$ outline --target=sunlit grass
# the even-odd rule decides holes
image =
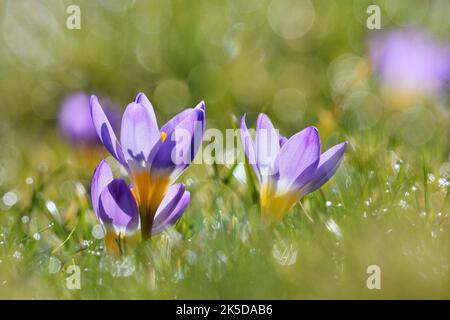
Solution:
[[[231,178],[224,183],[222,178],[228,176],[228,168],[218,166],[216,172],[207,165],[194,165],[181,177],[193,195],[191,205],[177,225],[144,245],[129,245],[122,257],[113,257],[106,252],[103,240],[95,238],[92,231],[97,222],[92,211],[88,191],[89,173],[74,162],[76,155],[72,154],[69,162],[63,162],[61,167],[50,165],[41,173],[34,167],[23,167],[23,182],[13,190],[19,201],[7,209],[3,196],[1,221],[0,246],[1,296],[5,298],[21,297],[34,298],[395,298],[448,298],[449,276],[449,188],[442,169],[444,162],[434,156],[432,147],[417,153],[415,149],[394,148],[381,152],[380,139],[373,137],[364,141],[350,136],[350,145],[344,162],[337,174],[325,187],[303,199],[301,206],[297,204],[283,221],[269,230],[261,226],[258,206],[253,202],[248,187]],[[366,285],[368,265],[379,265],[382,276],[382,290],[369,290]],[[69,290],[66,285],[66,267],[77,264],[81,271],[81,290]],[[3,195],[10,189],[2,189]]]

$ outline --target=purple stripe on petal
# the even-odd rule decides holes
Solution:
[[[281,148],[279,154],[279,168],[280,182],[279,187],[285,192],[292,188],[301,188],[313,177],[319,162],[321,149],[320,138],[317,129],[314,127],[309,127],[292,136]]]
[[[288,141],[289,140],[285,137],[281,135],[280,134],[279,139],[280,149],[284,144],[284,143]]]
[[[117,232],[133,232],[139,227],[139,218],[137,204],[130,190],[124,180],[120,179],[113,179],[101,193],[99,204],[99,218],[104,225],[114,227]]]
[[[160,142],[157,150],[152,160],[151,169],[157,171],[162,171],[166,173],[173,173],[171,179],[175,180],[192,161],[201,144],[203,138],[202,129],[205,118],[205,112],[201,109],[192,109],[193,113],[185,117],[173,127],[172,131],[168,132],[164,142]]]
[[[189,191],[185,191],[182,195],[182,196],[176,204],[175,208],[171,211],[168,217],[160,224],[152,229],[152,234],[157,234],[161,232],[166,228],[176,223],[182,215],[188,206],[190,202],[190,195]]]
[[[155,127],[158,127],[157,122],[156,116],[154,110],[154,109],[151,103],[145,94],[141,92],[140,92],[136,95],[135,99],[135,103],[141,104],[146,109],[151,120],[154,124]]]
[[[153,224],[153,230],[160,228],[163,224],[169,217],[172,212],[176,207],[181,198],[186,190],[184,184],[180,183],[181,184],[176,184],[169,187],[163,199],[156,212]]]
[[[105,147],[118,161],[126,167],[127,166],[125,161],[121,147],[111,126],[103,110],[98,101],[98,98],[94,95],[92,95],[90,101],[91,114],[92,118],[97,134]]]
[[[133,102],[128,105],[125,111],[122,119],[121,134],[121,142],[125,157],[127,162],[140,161],[146,160],[155,144],[160,140],[160,136],[152,106]],[[147,100],[143,94],[138,96],[137,100]]]
[[[253,141],[253,140],[248,130],[246,123],[246,115],[244,114],[241,119],[240,124],[240,137],[244,152],[248,161],[250,165],[252,165],[254,171],[259,181],[261,181],[261,176],[257,163],[255,147]]]
[[[278,169],[276,163],[275,163],[280,150],[280,146],[278,130],[275,129],[269,118],[266,114],[261,113],[258,117],[256,126],[255,147],[257,162],[259,168],[262,175],[270,175],[277,174]]]
[[[349,143],[346,142],[336,145],[329,149],[321,155],[318,167],[311,181],[306,184],[302,190],[302,194],[305,195],[314,191],[321,187],[324,184],[334,175],[340,164],[342,160],[348,144]]]
[[[161,132],[165,132],[166,134],[173,131],[176,126],[187,118],[191,118],[193,121],[197,116],[197,114],[194,108],[188,108],[177,114],[173,117],[165,124],[164,124],[160,130]]]
[[[99,204],[100,194],[113,179],[113,175],[110,167],[106,160],[102,160],[96,168],[92,179],[91,188],[91,198],[93,206],[94,211],[98,219],[99,216],[99,208],[98,210]]]

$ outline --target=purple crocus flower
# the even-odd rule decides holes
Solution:
[[[77,146],[89,147],[96,146],[101,144],[92,121],[89,105],[89,95],[82,92],[78,92],[65,97],[61,104],[58,119],[58,123],[59,129],[63,137],[74,145]],[[105,104],[105,110],[109,120],[113,127],[116,127],[117,121],[117,114],[116,114],[108,101],[102,100],[102,103]]]
[[[134,102],[128,104],[122,119],[120,144],[98,101],[97,97],[93,95],[90,101],[92,117],[96,131],[105,147],[126,170],[131,182],[130,186],[122,179],[114,179],[110,168],[105,160],[100,163],[94,173],[91,189],[91,195],[94,210],[98,218],[107,228],[112,229],[117,233],[131,234],[140,227],[143,240],[173,224],[180,218],[190,201],[190,194],[182,183],[172,184],[190,163],[201,146],[205,125],[205,105],[203,101],[194,108],[187,109],[178,114],[159,129],[157,123],[155,114],[151,103],[143,93],[138,93]]]
[[[448,88],[450,77],[450,47],[448,43],[444,43],[432,38],[429,34],[422,30],[414,28],[408,28],[404,29],[395,29],[385,32],[375,33],[368,41],[369,55],[373,68],[380,81],[381,86],[387,95],[396,100],[400,101],[413,99],[426,96],[433,98],[438,96],[442,93],[443,89]]]
[[[240,127],[240,137],[247,160],[252,167],[259,182],[260,203],[262,215],[270,220],[279,220],[284,217],[297,200],[319,188],[333,176],[340,164],[347,146],[347,141],[336,145],[321,154],[321,144],[318,132],[315,127],[308,127],[294,135],[288,139],[278,134],[267,115],[259,114],[256,125],[255,139],[253,140],[247,128],[244,115],[241,120]]]

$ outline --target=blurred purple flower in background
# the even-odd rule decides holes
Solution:
[[[245,122],[245,115],[241,118],[240,131],[240,137],[247,160],[252,167],[259,182],[259,189],[261,212],[264,218],[274,221],[282,219],[300,198],[318,189],[334,175],[342,160],[347,146],[347,142],[336,144],[321,155],[321,143],[317,128],[310,126],[288,138],[279,135],[267,115],[261,113],[257,118],[255,138],[252,138]]]
[[[58,125],[61,135],[72,144],[78,147],[87,147],[100,146],[101,142],[97,135],[90,112],[90,98],[88,94],[82,92],[78,92],[65,97],[61,104],[58,119]],[[116,110],[107,99],[102,99],[105,111],[112,126],[116,129],[118,122],[118,115]]]
[[[448,43],[433,38],[424,30],[413,28],[395,29],[376,33],[370,37],[368,42],[369,56],[373,69],[378,79],[385,94],[391,99],[400,103],[405,101],[409,102],[418,98],[426,97],[431,98],[436,98],[442,95],[443,90],[447,89],[450,83],[450,47]]]

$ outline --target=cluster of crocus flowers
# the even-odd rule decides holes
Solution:
[[[416,28],[401,28],[375,33],[369,38],[368,45],[370,62],[385,95],[393,106],[401,107],[414,102],[420,98],[438,98],[450,84],[450,44],[433,38],[424,30]]]
[[[159,233],[167,227],[174,224],[181,216],[190,202],[190,194],[183,183],[174,184],[179,175],[184,171],[193,159],[201,144],[205,127],[205,105],[202,101],[194,108],[187,109],[178,114],[159,129],[155,114],[151,103],[143,93],[139,93],[133,102],[128,105],[123,115],[119,142],[96,96],[92,96],[90,100],[92,118],[97,133],[104,146],[128,173],[129,183],[120,178],[114,178],[110,167],[105,160],[101,161],[94,173],[91,188],[91,193],[93,208],[97,217],[106,227],[108,233],[124,237],[132,235],[140,228],[142,240],[148,239],[152,235]]]
[[[245,115],[241,118],[240,129],[240,137],[246,157],[257,178],[259,187],[259,197],[262,217],[271,222],[279,220],[284,217],[297,201],[302,197],[318,189],[333,176],[340,164],[347,146],[347,141],[332,147],[322,154],[319,134],[315,127],[308,127],[288,138],[281,136],[274,127],[267,115],[260,114],[257,120],[254,140],[246,126]]]

